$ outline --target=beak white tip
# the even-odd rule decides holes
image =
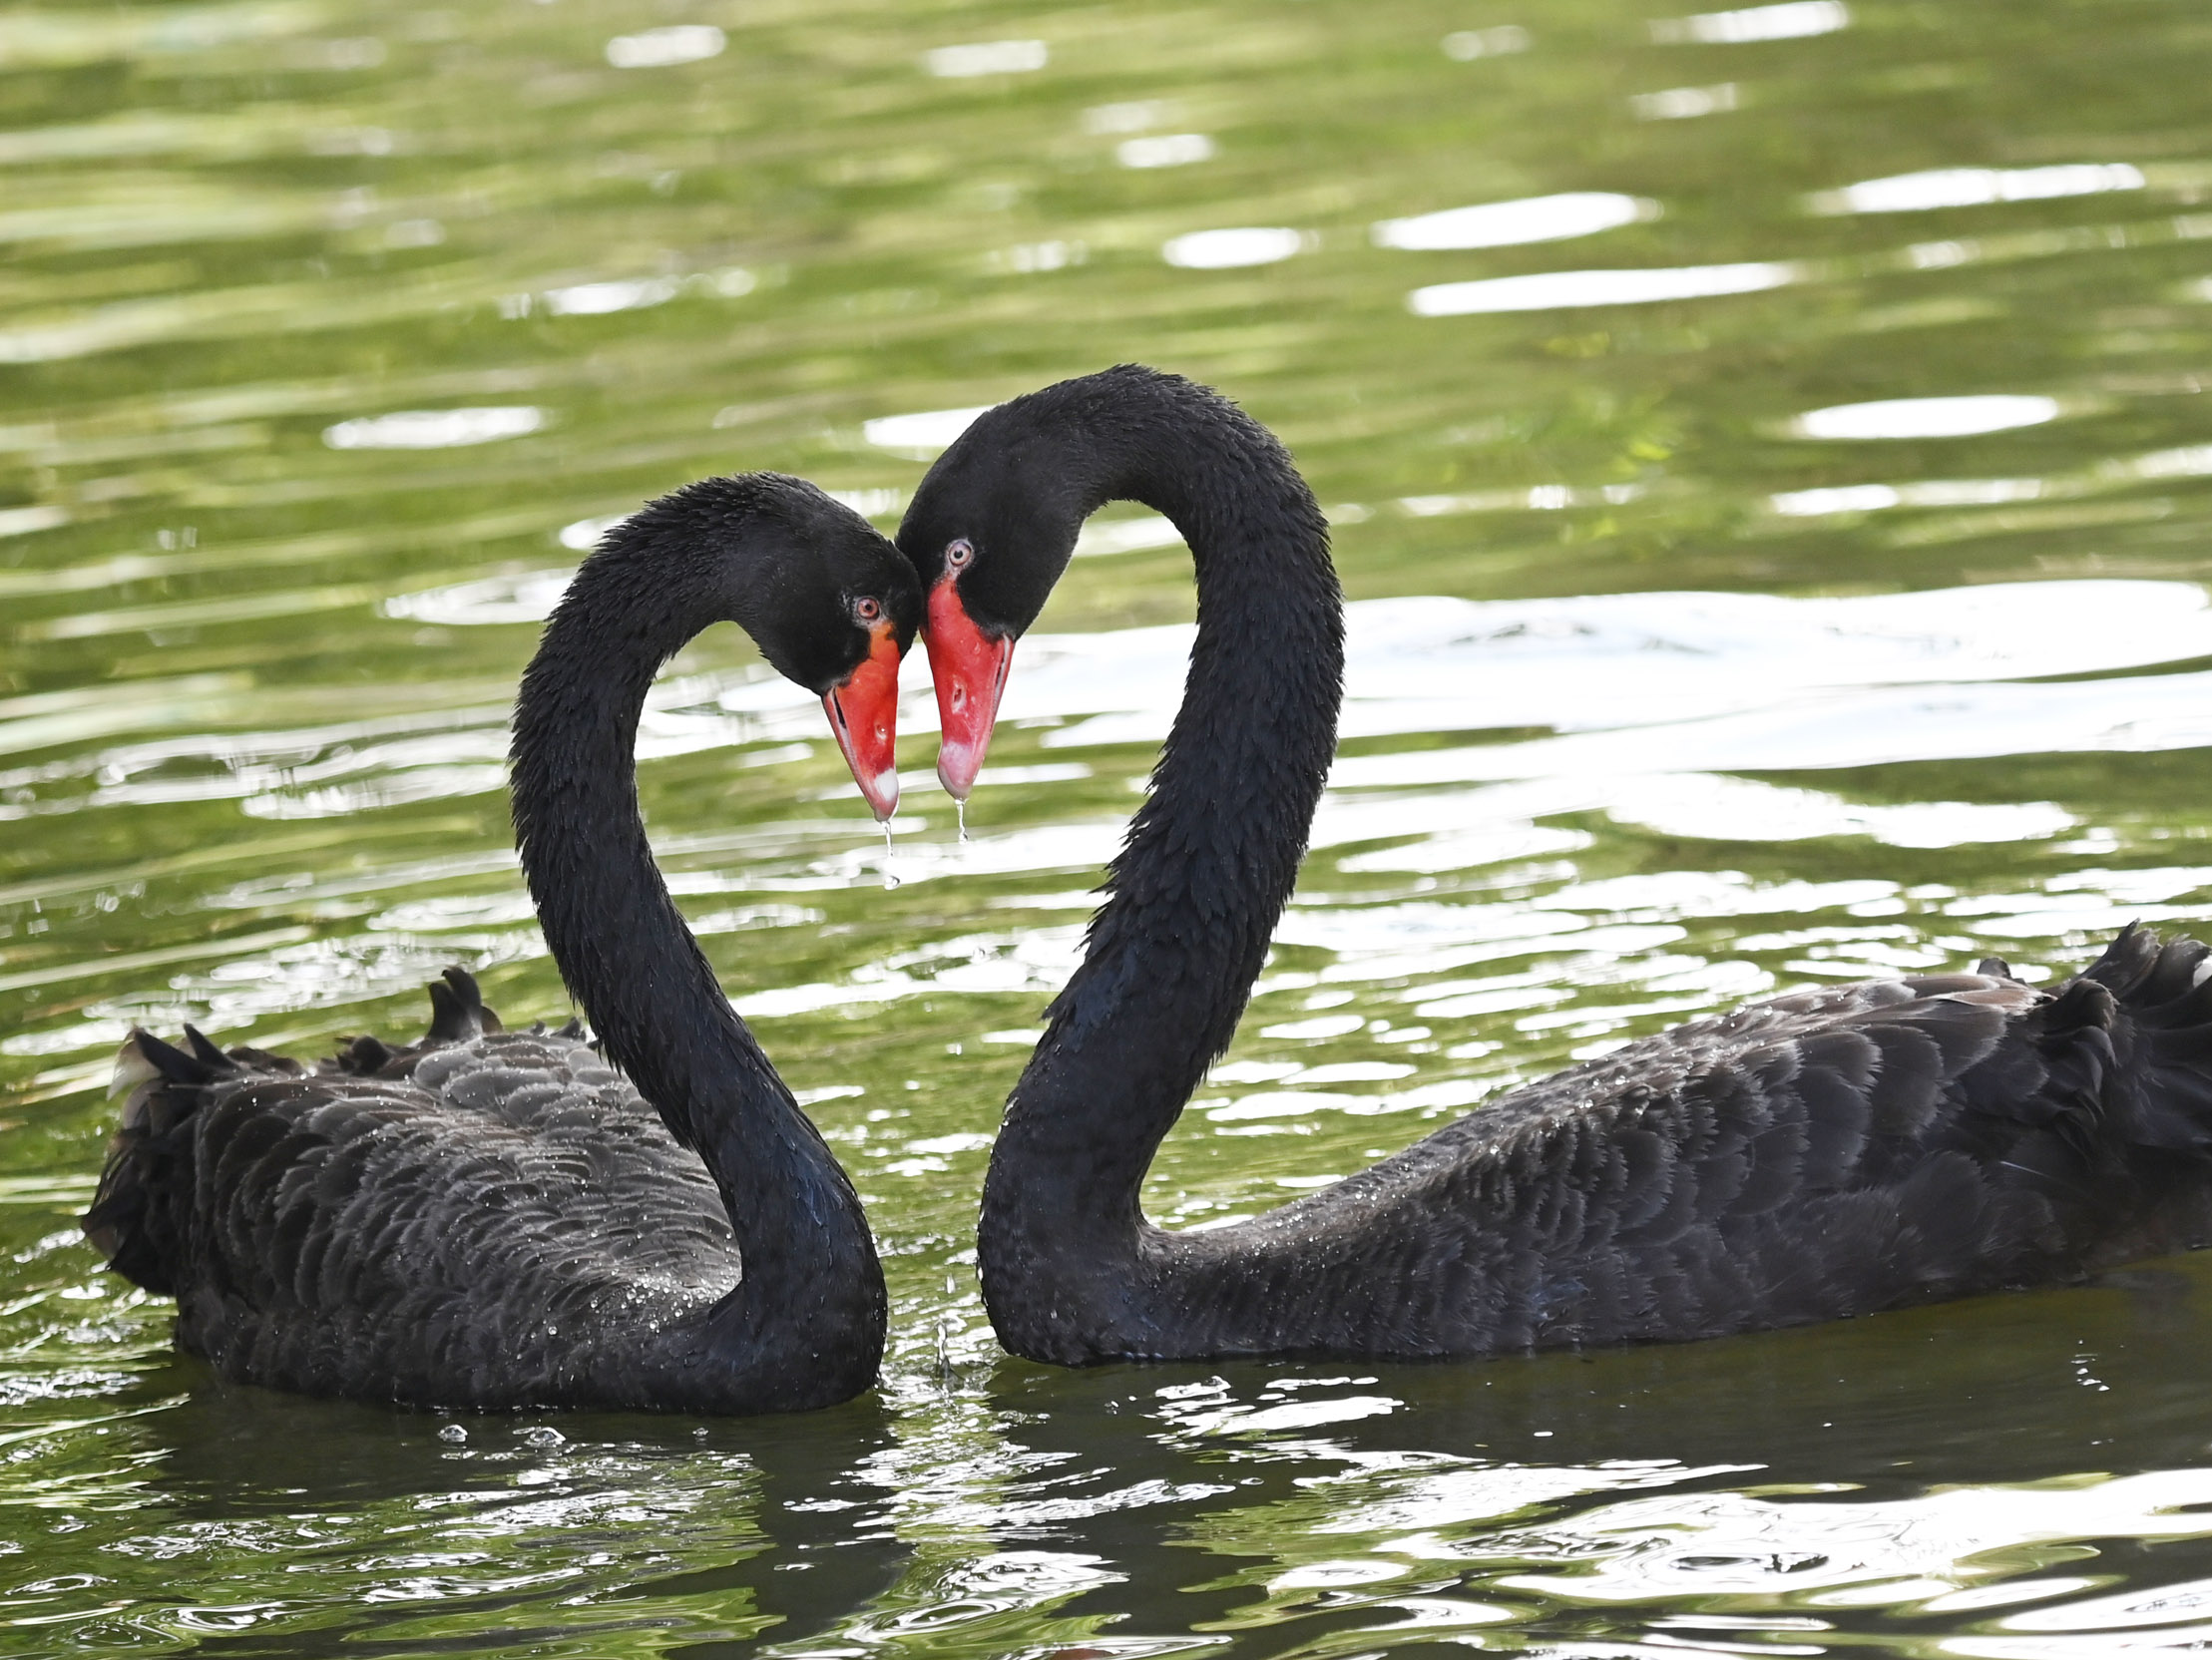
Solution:
[[[862,793],[879,822],[887,820],[895,814],[900,792],[899,780],[895,769],[887,769],[862,786]]]
[[[964,746],[947,746],[941,749],[936,770],[938,778],[949,795],[963,803],[968,799],[981,766],[981,757]]]

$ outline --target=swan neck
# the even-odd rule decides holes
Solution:
[[[680,1142],[697,1150],[722,1195],[744,1264],[739,1302],[762,1322],[803,1293],[802,1307],[834,1301],[829,1288],[874,1273],[873,1245],[848,1180],[725,996],[657,869],[637,795],[635,747],[645,700],[658,668],[716,617],[707,598],[689,596],[666,563],[616,543],[592,556],[566,594],[522,682],[515,715],[512,761],[513,811],[522,863],[550,950],[611,1060],[623,1067]]]
[[[1212,1061],[1229,1043],[1292,888],[1334,748],[1343,659],[1341,595],[1329,556],[1326,521],[1286,452],[1266,429],[1214,394],[1164,377],[1151,408],[1119,423],[1141,440],[1107,448],[1093,495],[1149,504],[1175,522],[1194,555],[1198,618],[1182,703],[1108,880],[1109,896],[1094,921],[1085,960],[1050,1012],[1050,1027],[1011,1100],[986,1187],[982,1252],[987,1298],[1019,1299],[1032,1274],[1053,1281],[1056,1298],[1070,1277],[1124,1276],[1146,1233],[1138,1195],[1153,1154]]]

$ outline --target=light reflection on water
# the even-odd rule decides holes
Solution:
[[[2212,176],[2201,21],[2185,6],[1883,9],[1812,0],[1663,17],[1591,0],[1527,13],[1125,6],[950,23],[862,1],[800,11],[396,13],[261,1],[142,10],[43,8],[0,28],[0,1646],[35,1652],[475,1647],[545,1652],[1364,1655],[1443,1642],[1510,1652],[2085,1656],[2201,1642],[2206,1630],[2205,1263],[2150,1264],[2101,1285],[1687,1348],[1432,1368],[1247,1364],[1052,1373],[1001,1356],[973,1288],[972,1215],[992,1128],[1178,697],[1191,626],[1186,555],[1171,524],[1127,506],[1100,518],[1017,669],[965,845],[929,771],[935,704],[911,671],[892,869],[807,696],[710,633],[655,689],[641,742],[643,800],[679,902],[866,1196],[893,1276],[894,1333],[878,1396],[801,1422],[450,1421],[230,1391],[169,1352],[166,1307],[101,1275],[76,1232],[107,1130],[97,1084],[133,1021],[317,1051],[345,1032],[414,1029],[424,979],[461,960],[511,1016],[566,1013],[508,851],[500,773],[512,680],[579,556],[642,500],[702,473],[767,466],[811,476],[883,527],[979,407],[1063,375],[1137,357],[1220,383],[1285,435],[1326,503],[1352,608],[1344,746],[1248,1021],[1162,1152],[1145,1203],[1172,1226],[1215,1227],[1347,1174],[1519,1080],[1748,996],[2000,954],[2047,982],[2128,919],[2204,926],[2208,697]]]

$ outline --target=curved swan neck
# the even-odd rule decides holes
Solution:
[[[522,681],[515,715],[512,760],[513,815],[525,873],[551,953],[613,1060],[627,1071],[678,1140],[698,1151],[722,1194],[744,1263],[740,1314],[754,1322],[835,1304],[834,1287],[875,1273],[873,1243],[849,1182],[724,995],[659,873],[640,813],[634,751],[645,699],[656,672],[683,643],[723,615],[696,567],[668,557],[665,545],[618,534],[578,572]]]
[[[1326,521],[1283,447],[1258,423],[1216,395],[1175,378],[1124,370],[1094,377],[1104,408],[1068,417],[1085,435],[1065,476],[1084,514],[1106,499],[1133,499],[1166,514],[1183,534],[1195,559],[1198,619],[1183,702],[1152,775],[1152,789],[1109,873],[1110,896],[1093,922],[1086,960],[1052,1008],[1050,1028],[1012,1097],[987,1181],[983,1221],[987,1297],[1004,1278],[993,1266],[1048,1257],[1101,1264],[1136,1246],[1143,1172],[1211,1060],[1228,1044],[1293,884],[1334,748],[1343,661],[1341,593],[1329,558]]]

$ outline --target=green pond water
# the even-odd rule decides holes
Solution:
[[[793,0],[258,0],[0,9],[0,1648],[14,1654],[1232,1656],[1900,1654],[2066,1660],[2212,1643],[2212,1260],[2147,1264],[2100,1284],[1698,1346],[1428,1367],[1240,1363],[1053,1372],[997,1348],[975,1290],[972,1217],[993,1127],[1176,698],[1191,609],[1186,555],[1159,521],[1109,509],[1022,652],[966,846],[931,779],[934,716],[916,657],[893,869],[808,696],[769,675],[732,628],[701,637],[661,683],[642,739],[642,794],[670,879],[732,995],[857,1177],[888,1259],[894,1333],[875,1395],[804,1419],[443,1418],[230,1388],[170,1348],[170,1308],[105,1274],[74,1226],[103,1158],[108,1063],[134,1022],[314,1054],[349,1033],[417,1031],[425,979],[459,961],[512,1019],[565,1014],[505,832],[504,709],[541,618],[601,524],[697,475],[767,467],[808,475],[888,526],[963,410],[1126,358],[1216,383],[1286,438],[1329,509],[1353,614],[1345,741],[1303,879],[1241,1034],[1162,1152],[1146,1202],[1170,1226],[1249,1215],[1394,1150],[1510,1082],[1748,996],[2003,954],[2033,979],[2065,974],[2128,918],[2202,927],[2212,878],[2212,13],[2182,0],[1816,0],[1699,16],[1621,0],[908,6]]]

